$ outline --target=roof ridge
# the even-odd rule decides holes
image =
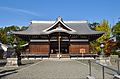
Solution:
[[[88,23],[88,21],[86,20],[83,20],[79,21],[62,21],[65,23]],[[40,21],[35,20],[31,21],[31,23],[55,23],[57,21]]]
[[[31,21],[31,23],[54,23],[56,21],[41,21],[33,20],[35,21]]]
[[[80,20],[82,21],[62,21],[65,23],[88,23],[88,21],[84,20]]]

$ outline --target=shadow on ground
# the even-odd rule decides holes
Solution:
[[[18,72],[15,70],[19,70],[17,69],[8,69],[6,70],[2,70],[0,73],[0,78],[5,76],[10,75]]]
[[[8,60],[3,59],[5,60],[0,60],[0,78],[3,77],[14,74],[18,72],[17,70],[21,69],[30,65],[31,65],[35,63],[39,61],[31,60],[22,60],[21,62],[22,64],[18,66],[20,67],[3,67],[6,65],[7,61]]]

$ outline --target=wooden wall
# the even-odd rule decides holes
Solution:
[[[40,43],[36,42],[38,43],[33,42],[32,44],[31,42],[29,46],[30,50],[30,54],[49,54],[49,44],[47,43]]]
[[[89,43],[84,43],[72,42],[69,47],[69,53],[72,54],[78,54],[87,53],[88,55],[89,51]],[[30,51],[30,54],[49,54],[49,44],[47,43],[30,43],[29,47]]]
[[[89,43],[79,43],[75,42],[77,43],[74,42],[70,44],[69,49],[69,53],[72,54],[76,54],[85,53],[89,53]]]

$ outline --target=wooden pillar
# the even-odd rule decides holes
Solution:
[[[50,43],[50,36],[48,34],[48,38],[49,50],[49,56],[51,54],[51,50]]]
[[[60,60],[60,56],[61,50],[60,52],[61,48],[61,41],[60,43],[61,37],[59,32],[58,40],[58,44],[59,54],[59,58]]]

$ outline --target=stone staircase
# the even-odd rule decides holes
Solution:
[[[60,54],[61,58],[70,58],[70,55],[68,54]],[[58,58],[58,55],[57,57],[58,54],[50,54],[50,58]]]
[[[62,57],[60,58],[70,58],[70,55],[68,54],[62,54]]]
[[[50,54],[50,58],[57,58],[57,54]]]

